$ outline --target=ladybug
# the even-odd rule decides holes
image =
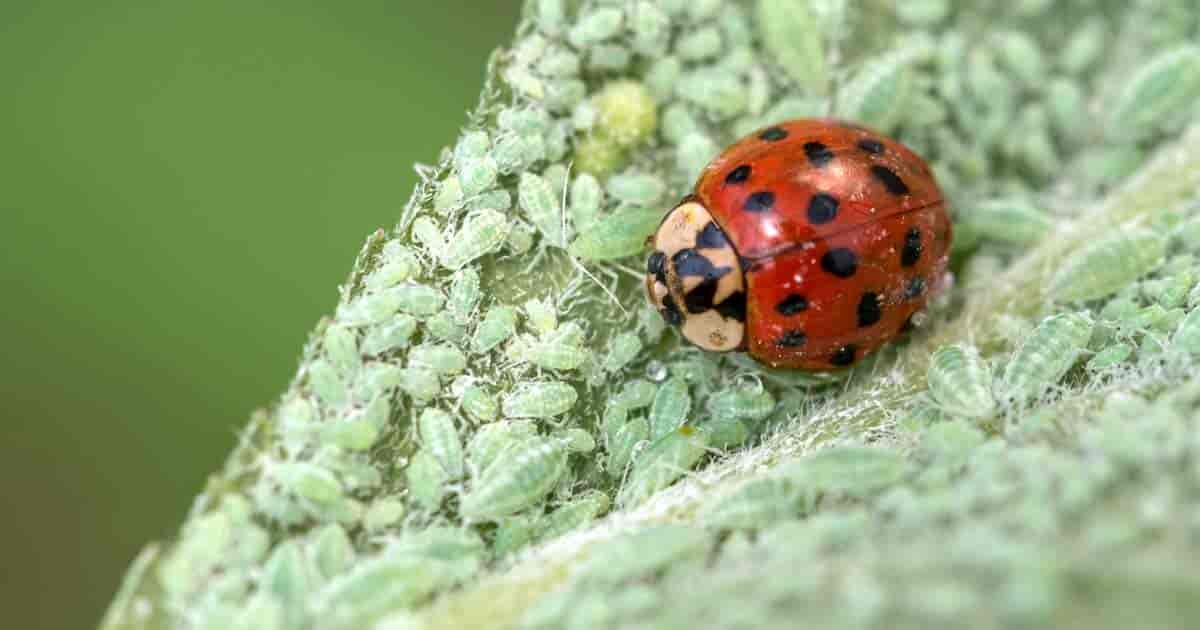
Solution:
[[[693,191],[671,210],[648,241],[654,246],[647,263],[646,287],[650,303],[693,344],[709,351],[745,351],[765,365],[823,371],[849,366],[909,328],[911,316],[922,308],[946,271],[952,228],[943,196],[926,162],[902,143],[864,127],[832,119],[797,119],[762,129],[730,146],[704,169]]]

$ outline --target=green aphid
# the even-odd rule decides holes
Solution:
[[[461,399],[462,410],[471,418],[480,423],[486,423],[495,420],[499,415],[499,404],[495,396],[486,388],[480,385],[472,385],[464,390]]]
[[[407,283],[389,289],[386,293],[394,297],[400,311],[420,317],[427,317],[435,314],[441,310],[445,301],[443,294],[438,290],[428,286],[412,283]]]
[[[328,442],[352,451],[360,451],[370,449],[379,438],[382,428],[382,423],[378,423],[369,418],[361,417],[352,417],[344,420],[322,425],[323,430],[321,434],[323,439]],[[386,398],[382,396],[379,400],[386,404]]]
[[[589,583],[601,585],[613,585],[650,576],[671,566],[684,564],[689,559],[699,560],[707,554],[711,540],[703,529],[676,524],[655,524],[646,526],[597,545],[580,568],[583,578]]]
[[[567,250],[573,256],[593,261],[607,261],[639,254],[644,250],[646,238],[652,234],[662,219],[661,209],[649,209],[637,207],[627,207],[618,210],[595,222],[589,231],[581,232]]]
[[[629,476],[618,493],[617,504],[627,508],[637,505],[653,494],[670,485],[690,470],[708,451],[708,432],[685,424],[653,442],[634,460]]]
[[[526,314],[527,325],[531,331],[538,335],[545,335],[554,331],[558,325],[557,310],[552,300],[547,297],[543,299],[532,299],[526,302],[523,307]]]
[[[1145,228],[1119,229],[1111,235],[1096,241],[1071,255],[1063,264],[1050,281],[1049,292],[1056,300],[1072,302],[1092,300],[1113,294],[1161,265],[1165,257],[1167,241],[1165,236]]]
[[[618,479],[624,477],[630,465],[634,460],[640,446],[648,440],[650,431],[648,422],[641,417],[630,420],[617,428],[608,443],[608,459],[606,465],[606,470],[609,476]]]
[[[554,79],[568,78],[578,76],[581,69],[581,63],[578,55],[568,49],[558,49],[541,59],[537,65],[538,74]]]
[[[575,370],[591,357],[591,352],[582,345],[582,333],[574,322],[570,322],[547,335],[518,345],[522,358],[544,369],[557,370]],[[572,333],[579,330],[579,334]],[[522,340],[528,339],[527,335]]]
[[[845,119],[863,122],[885,133],[893,132],[909,109],[909,103],[913,94],[913,80],[911,71],[912,55],[904,50],[879,59],[870,60],[864,63],[858,72],[839,93],[838,111]]]
[[[643,347],[640,337],[635,332],[623,332],[614,337],[608,351],[602,362],[603,369],[608,372],[616,372],[622,369],[637,357]]]
[[[674,95],[682,75],[682,62],[675,56],[663,56],[651,64],[644,78],[646,88],[651,97],[661,102],[670,100]]]
[[[722,52],[722,38],[720,32],[714,27],[702,27],[686,31],[675,43],[675,51],[687,62],[697,62],[712,59]]]
[[[414,556],[396,556],[381,554],[358,564],[353,570],[326,585],[309,604],[313,609],[322,611],[322,623],[332,628],[372,627],[375,621],[393,611],[408,608],[425,601],[437,590],[449,585],[451,581],[441,572],[437,562]]]
[[[927,378],[930,394],[940,409],[951,415],[969,418],[985,419],[995,415],[997,408],[991,391],[992,377],[989,369],[974,347],[951,345],[940,347],[932,354],[927,372]]]
[[[499,249],[509,237],[512,225],[505,215],[496,208],[485,208],[473,212],[464,220],[462,225],[442,251],[440,259],[443,266],[448,269],[459,269],[479,258]]]
[[[433,203],[434,211],[443,216],[448,214],[453,210],[461,207],[464,199],[464,196],[460,180],[457,176],[451,175],[441,183],[434,197]]]
[[[611,400],[611,404],[629,410],[645,407],[652,404],[658,388],[654,383],[644,379],[633,379],[625,383],[620,390]]]
[[[601,212],[604,202],[604,191],[595,177],[586,173],[582,173],[575,178],[571,185],[570,192],[570,202],[568,206],[568,211],[573,225],[577,233],[582,234],[589,232],[594,225],[601,217]]]
[[[596,442],[595,438],[590,432],[585,429],[576,427],[567,430],[559,435],[565,442],[569,451],[573,453],[588,453],[592,451],[596,448]]]
[[[518,195],[520,207],[524,210],[526,218],[541,232],[546,243],[555,247],[566,247],[566,231],[565,218],[561,210],[561,194],[557,194],[546,179],[534,173],[526,172],[521,174],[518,186]]]
[[[463,517],[472,520],[493,520],[516,513],[535,504],[550,492],[567,469],[567,449],[564,442],[556,439],[538,438],[529,438],[512,444],[499,454],[497,463],[484,469],[478,477],[472,479],[469,490],[462,498],[459,511]]]
[[[766,527],[782,521],[804,515],[812,510],[815,500],[815,493],[802,483],[787,478],[767,477],[752,480],[740,486],[733,492],[710,501],[701,509],[701,522],[707,526],[719,529],[757,529]]]
[[[531,515],[517,515],[500,519],[493,541],[492,548],[494,555],[498,558],[502,558],[527,546],[537,538],[540,525],[540,519]]]
[[[634,173],[624,173],[611,176],[606,185],[607,192],[614,199],[625,204],[638,205],[644,207],[657,204],[665,194],[666,188],[666,183],[654,175]]]
[[[726,450],[738,447],[745,443],[751,436],[751,430],[744,421],[732,416],[710,416],[697,424],[698,428],[708,433],[708,443],[713,449]]]
[[[387,323],[370,327],[361,344],[360,350],[367,356],[377,356],[407,347],[417,327],[417,320],[412,316],[405,314],[397,314]]]
[[[1030,35],[1020,31],[1006,31],[997,36],[997,45],[998,59],[1003,67],[1010,73],[1018,78],[1022,84],[1028,88],[1037,88],[1044,84],[1046,76],[1045,60],[1037,43]]]
[[[532,421],[522,420],[503,420],[480,426],[468,443],[466,454],[466,460],[471,470],[472,476],[477,477],[492,464],[507,447],[517,442],[537,435],[537,427]]]
[[[450,311],[446,310],[433,315],[425,321],[425,329],[432,340],[447,342],[458,346],[466,341],[468,335],[466,326],[458,321]]]
[[[269,594],[285,605],[287,616],[291,617],[293,623],[298,622],[304,608],[304,604],[312,594],[316,580],[315,571],[306,557],[299,543],[294,540],[287,540],[278,545],[264,564],[259,581],[259,588],[261,592]]]
[[[396,497],[384,497],[373,502],[368,508],[364,516],[363,526],[369,533],[377,533],[390,528],[394,526],[402,520],[406,512],[403,502]]]
[[[495,187],[499,174],[499,167],[495,159],[488,155],[478,158],[463,159],[458,162],[458,175],[464,195],[468,198],[478,195]]]
[[[1089,372],[1096,373],[1105,371],[1126,361],[1133,355],[1134,347],[1127,343],[1115,343],[1108,346],[1096,354],[1087,362],[1086,367]]]
[[[824,28],[807,4],[791,0],[759,0],[756,4],[756,18],[764,47],[781,69],[806,92],[822,95],[827,94],[830,80],[824,47]]]
[[[529,382],[520,384],[502,399],[502,411],[506,418],[529,418],[546,419],[566,413],[574,406],[578,398],[577,390],[568,383],[552,381],[553,382]]]
[[[418,416],[417,426],[422,446],[444,469],[449,479],[460,479],[464,473],[464,459],[461,441],[456,424],[450,414],[436,408],[427,408]]]
[[[446,485],[449,480],[449,476],[442,464],[426,449],[420,449],[411,458],[405,470],[409,498],[418,506],[427,511],[433,511],[439,506],[446,492]]]
[[[744,81],[739,77],[714,68],[701,68],[686,74],[677,85],[676,89],[678,96],[706,113],[709,118],[721,121],[731,119],[744,113],[748,105],[747,87]]]
[[[649,414],[650,432],[650,440],[657,440],[681,427],[687,419],[691,405],[691,398],[687,384],[682,378],[673,378],[660,385],[656,394]]]
[[[568,32],[567,39],[576,49],[582,49],[594,44],[607,40],[615,36],[622,28],[624,24],[624,14],[621,9],[609,7],[601,7],[589,11],[580,15],[574,26]]]
[[[1186,313],[1182,308],[1168,309],[1159,304],[1152,304],[1138,310],[1133,317],[1124,323],[1127,327],[1137,332],[1166,333],[1174,329],[1183,319]]]
[[[552,540],[572,531],[580,528],[593,521],[607,510],[610,504],[609,496],[598,490],[589,490],[576,498],[560,506],[541,520],[537,537],[541,540]]]
[[[328,505],[340,500],[344,497],[342,485],[334,474],[322,467],[304,461],[291,461],[276,464],[272,474],[278,479],[282,486],[299,497],[318,505]]]
[[[1078,76],[1094,64],[1103,54],[1109,43],[1108,27],[1102,17],[1093,17],[1083,21],[1082,25],[1072,31],[1058,53],[1058,64],[1069,75]]]
[[[444,344],[423,344],[410,350],[408,357],[408,364],[409,368],[430,369],[441,375],[454,375],[462,372],[466,366],[466,356],[459,350],[453,346]]]
[[[902,2],[897,2],[894,7],[898,19],[908,25],[923,27],[935,26],[945,20],[952,10],[951,0],[909,0]]]
[[[597,72],[620,72],[626,70],[633,58],[632,52],[623,45],[613,44],[599,44],[591,47],[587,52],[587,66],[590,71]]]
[[[762,388],[755,388],[744,387],[735,389],[723,391],[710,396],[706,402],[706,406],[712,418],[728,418],[744,420],[757,421],[764,419],[769,416],[775,410],[775,401],[770,392]]]
[[[420,558],[437,562],[444,577],[454,583],[459,583],[473,576],[481,569],[486,558],[486,548],[480,536],[473,529],[451,526],[435,526],[406,532],[401,537],[387,546],[384,552],[387,556],[395,558],[410,557]]]
[[[639,1],[628,11],[629,27],[633,35],[633,46],[635,51],[649,58],[660,58],[670,40],[670,31],[671,25],[670,18],[663,10],[657,1]]]
[[[1200,95],[1200,47],[1193,44],[1184,45],[1165,51],[1142,65],[1124,84],[1124,88],[1108,108],[1108,120],[1107,131],[1109,137],[1120,140],[1140,141],[1148,139],[1176,115],[1193,104]]]
[[[477,353],[488,352],[505,341],[516,332],[517,314],[516,309],[502,304],[489,309],[477,328],[472,341],[472,349]]]
[[[427,402],[435,398],[441,391],[441,385],[437,371],[426,368],[407,367],[397,371],[398,387],[418,402]]]
[[[384,261],[365,278],[364,283],[367,289],[371,291],[377,291],[389,288],[398,284],[414,278],[419,275],[421,267],[416,255],[406,248],[396,248],[395,252]]]
[[[1009,361],[996,388],[1001,396],[1022,406],[1042,396],[1060,380],[1073,365],[1086,348],[1093,329],[1093,322],[1087,315],[1078,313],[1066,313],[1045,318],[1025,340]]]
[[[1193,308],[1183,319],[1174,333],[1171,340],[1171,349],[1194,358],[1200,358],[1200,308]]]
[[[352,567],[356,558],[355,550],[344,528],[340,524],[332,523],[322,527],[310,535],[311,539],[309,547],[313,563],[320,576],[328,580],[340,575]]]
[[[348,390],[337,369],[328,361],[321,359],[313,362],[308,366],[307,373],[308,386],[325,407],[336,407],[346,403],[348,396]]]
[[[825,448],[781,468],[781,474],[806,488],[819,492],[834,492],[859,497],[867,496],[883,490],[897,483],[907,475],[910,469],[909,463],[899,451],[883,448],[851,446]]]

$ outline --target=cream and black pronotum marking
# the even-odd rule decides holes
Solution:
[[[746,302],[745,284],[737,253],[708,211],[696,201],[686,199],[668,215],[652,239],[653,251],[647,265],[646,287],[651,300],[667,322],[680,328],[682,333],[689,341],[706,350],[725,351],[740,349],[744,346]]]

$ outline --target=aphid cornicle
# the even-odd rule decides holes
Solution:
[[[650,303],[693,344],[710,351],[744,351],[769,366],[817,370],[847,367],[903,332],[913,314],[921,310],[946,271],[952,228],[943,197],[930,168],[918,155],[897,141],[860,126],[831,119],[797,119],[761,129],[728,148],[705,168],[693,192],[668,213],[650,240],[652,250],[647,263],[646,287]]]

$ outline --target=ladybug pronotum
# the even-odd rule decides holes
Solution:
[[[668,213],[650,240],[653,248],[647,263],[646,287],[650,303],[693,344],[710,351],[743,351],[769,366],[817,370],[847,367],[899,335],[922,308],[946,271],[952,228],[941,192],[926,162],[903,144],[863,127],[832,119],[799,119],[764,128],[729,147],[706,167],[692,192]]]

